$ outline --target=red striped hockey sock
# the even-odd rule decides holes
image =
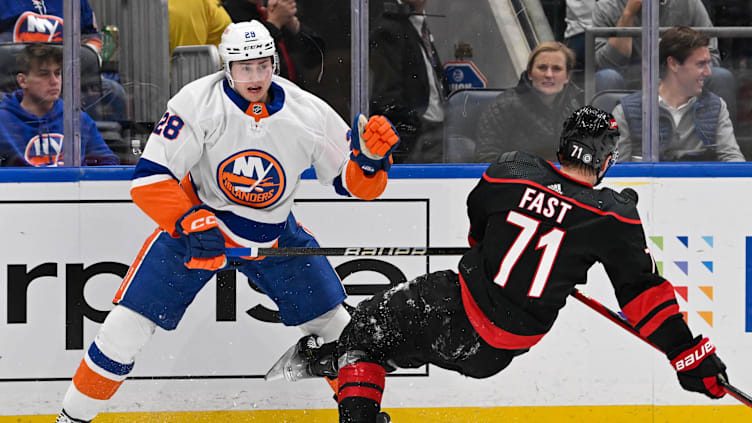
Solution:
[[[344,367],[339,370],[339,389],[338,396],[340,419],[340,423],[372,423],[376,421],[376,417],[380,410],[381,401],[385,382],[385,369],[378,364],[366,362],[359,362]]]

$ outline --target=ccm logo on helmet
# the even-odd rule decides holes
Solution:
[[[707,356],[715,352],[715,347],[708,338],[704,338],[698,346],[687,352],[686,355],[677,357],[672,363],[677,371],[689,370],[695,367]]]
[[[613,130],[614,129],[618,129],[618,125],[616,120],[615,119],[611,119],[610,121],[609,119],[609,128]]]
[[[221,162],[218,168],[217,175],[218,185],[227,198],[234,202],[256,208],[264,208],[275,204],[281,197],[284,192],[286,184],[286,178],[283,168],[277,159],[268,153],[257,150],[247,150],[235,154]]]
[[[215,216],[209,216],[203,217],[192,221],[190,227],[191,231],[195,231],[206,226],[216,225],[217,224]]]

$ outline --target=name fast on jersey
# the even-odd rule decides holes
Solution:
[[[541,215],[547,218],[551,218],[556,215],[556,222],[561,224],[568,211],[572,209],[573,206],[557,197],[532,188],[526,188],[520,201],[518,207]]]

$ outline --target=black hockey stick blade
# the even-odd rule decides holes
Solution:
[[[571,293],[572,296],[584,304],[615,323],[653,347],[660,351],[660,349],[645,338],[619,314],[578,290],[574,288]],[[719,383],[727,393],[738,400],[745,405],[752,408],[752,397],[732,385],[719,373],[718,378]]]

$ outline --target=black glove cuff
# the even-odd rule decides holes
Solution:
[[[698,335],[690,342],[682,345],[673,349],[669,352],[666,355],[669,360],[672,360],[678,356],[682,353],[694,347],[699,344],[703,337],[702,335]]]

